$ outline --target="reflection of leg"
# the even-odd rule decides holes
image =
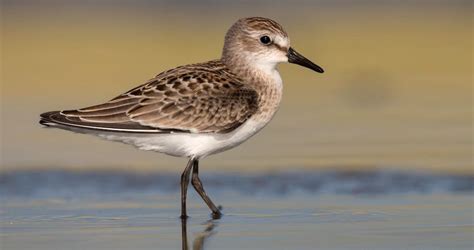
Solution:
[[[186,218],[182,218],[181,220],[182,236],[182,250],[188,250],[187,230],[187,220]]]
[[[217,226],[216,220],[213,219],[208,221],[206,227],[202,232],[198,234],[193,242],[193,250],[202,250],[204,246],[205,241],[211,236],[216,233],[214,230]],[[187,228],[187,219],[181,219],[182,239],[182,250],[188,250]]]
[[[186,203],[187,189],[189,182],[189,175],[193,165],[194,159],[190,159],[186,167],[181,176],[181,218],[183,219],[187,218],[186,207]]]
[[[217,227],[217,222],[216,224],[215,220],[209,220],[206,227],[204,231],[198,234],[193,242],[193,250],[200,250],[204,249],[204,244],[207,239],[211,236],[216,233],[214,230],[215,227]]]
[[[213,218],[217,219],[218,218],[222,215],[218,208],[217,208],[205,192],[201,181],[198,176],[199,172],[199,165],[198,160],[195,160],[194,163],[193,169],[192,178],[191,182],[193,186],[208,206],[212,211],[213,215]]]

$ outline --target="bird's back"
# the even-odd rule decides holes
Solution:
[[[107,102],[89,107],[74,110],[54,111],[41,114],[40,123],[48,126],[73,127],[84,129],[131,133],[169,133],[173,132],[190,133],[225,133],[233,130],[242,124],[258,111],[259,95],[255,89],[244,82],[234,74],[219,60],[215,60],[203,63],[181,66],[161,73],[147,82],[120,95]]]

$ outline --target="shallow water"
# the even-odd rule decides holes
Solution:
[[[115,173],[46,171],[42,172],[12,172],[0,176],[0,190],[3,198],[0,216],[1,220],[1,249],[180,249],[187,244],[189,249],[472,249],[474,176],[434,175],[422,173],[390,172],[300,172],[253,175],[219,174],[203,175],[202,179],[209,194],[218,204],[223,204],[224,216],[218,220],[210,220],[208,209],[190,187],[188,210],[190,218],[184,225],[179,218],[179,202],[178,175],[167,173],[162,174],[140,175],[125,172]]]

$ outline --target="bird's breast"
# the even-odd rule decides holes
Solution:
[[[275,70],[270,74],[261,80],[259,84],[256,87],[257,91],[259,94],[258,106],[259,106],[258,112],[253,116],[253,120],[259,120],[266,124],[271,120],[278,109],[282,98],[283,86],[281,77],[277,70]]]

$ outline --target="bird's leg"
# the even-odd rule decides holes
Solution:
[[[195,189],[199,194],[205,202],[207,205],[212,211],[213,218],[216,219],[220,218],[222,214],[207,195],[204,190],[202,183],[198,176],[199,172],[199,164],[198,160],[195,160],[194,163],[192,177],[191,183]]]
[[[189,182],[189,177],[190,173],[195,161],[194,159],[190,159],[186,167],[181,176],[181,218],[183,219],[187,219],[186,206],[187,189]]]
[[[181,220],[182,238],[182,250],[188,250],[188,246],[187,231],[187,220],[186,218],[182,218]]]

